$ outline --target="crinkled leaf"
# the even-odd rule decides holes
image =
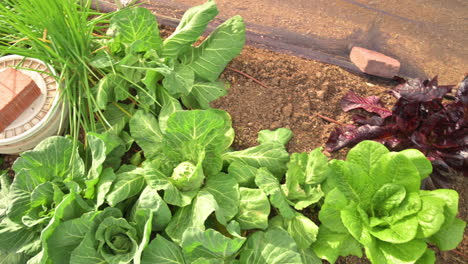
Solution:
[[[372,198],[372,206],[374,214],[378,216],[384,216],[388,215],[391,210],[396,207],[400,205],[406,196],[406,191],[404,187],[396,184],[384,184],[374,195]]]
[[[346,161],[352,162],[358,165],[369,174],[372,166],[385,154],[389,153],[389,150],[383,145],[374,141],[362,141],[357,145],[350,150],[349,151],[346,157]]]
[[[467,223],[457,218],[456,217],[450,225],[443,225],[441,229],[436,234],[429,238],[429,241],[437,246],[441,250],[450,250],[455,249],[458,245],[463,239],[463,234]]]
[[[422,240],[413,240],[406,243],[400,244],[395,244],[378,241],[377,244],[379,248],[385,257],[388,263],[413,263],[422,256],[425,252],[427,247],[426,243]]]

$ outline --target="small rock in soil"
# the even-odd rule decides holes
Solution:
[[[378,52],[359,47],[353,47],[350,54],[350,58],[353,63],[363,72],[368,74],[386,78],[391,78],[397,75],[399,71],[400,67],[400,62],[395,59]]]
[[[282,112],[285,117],[290,117],[293,111],[293,107],[292,104],[290,104],[286,105],[284,108],[283,106]]]

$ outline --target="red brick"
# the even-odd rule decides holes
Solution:
[[[378,52],[359,47],[353,47],[350,54],[350,58],[353,63],[363,72],[368,74],[387,78],[391,78],[398,75],[400,67],[400,62],[395,59]]]
[[[36,84],[30,77],[13,68],[8,68],[0,73],[0,133],[9,125],[22,113],[40,96],[41,92],[40,88]]]

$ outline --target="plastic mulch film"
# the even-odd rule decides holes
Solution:
[[[400,75],[406,77],[431,77],[438,75],[441,83],[458,83],[468,71],[468,0],[300,0],[216,0],[220,14],[210,29],[233,15],[241,15],[247,23],[247,43],[256,46],[280,52],[337,65],[352,71],[359,71],[349,60],[349,51],[354,45],[378,51],[401,61]],[[152,10],[162,24],[175,27],[186,9],[204,2],[204,0],[147,0],[143,6]],[[100,0],[102,7],[114,0]],[[114,5],[107,5],[108,9]]]

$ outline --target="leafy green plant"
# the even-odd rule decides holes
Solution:
[[[209,1],[204,4],[188,9],[174,33],[164,40],[160,36],[157,22],[149,10],[137,7],[124,9],[112,17],[108,33],[109,39],[102,42],[106,48],[99,51],[91,64],[107,73],[95,87],[96,102],[98,106],[95,110],[106,109],[109,102],[120,101],[133,96],[139,103],[140,107],[160,113],[164,113],[173,108],[181,109],[180,101],[174,99],[180,99],[186,108],[209,108],[209,102],[226,94],[225,84],[217,80],[227,64],[231,60],[240,53],[245,41],[245,26],[241,17],[235,16],[222,24],[203,41],[198,46],[193,46],[203,33],[208,24],[218,13],[216,5],[213,1]]]
[[[420,190],[421,181],[431,173],[432,165],[423,154],[417,150],[411,149],[398,152],[390,152],[382,144],[371,141],[363,141],[349,151],[346,161],[334,160],[330,163],[331,173],[325,183],[326,196],[324,204],[319,213],[321,224],[317,240],[312,246],[318,256],[332,262],[339,256],[351,255],[362,256],[362,248],[365,248],[366,256],[374,263],[435,263],[435,252],[427,248],[427,243],[435,244],[440,250],[449,250],[455,248],[462,239],[466,223],[456,217],[458,209],[458,195],[456,191],[443,189],[432,191]]]

